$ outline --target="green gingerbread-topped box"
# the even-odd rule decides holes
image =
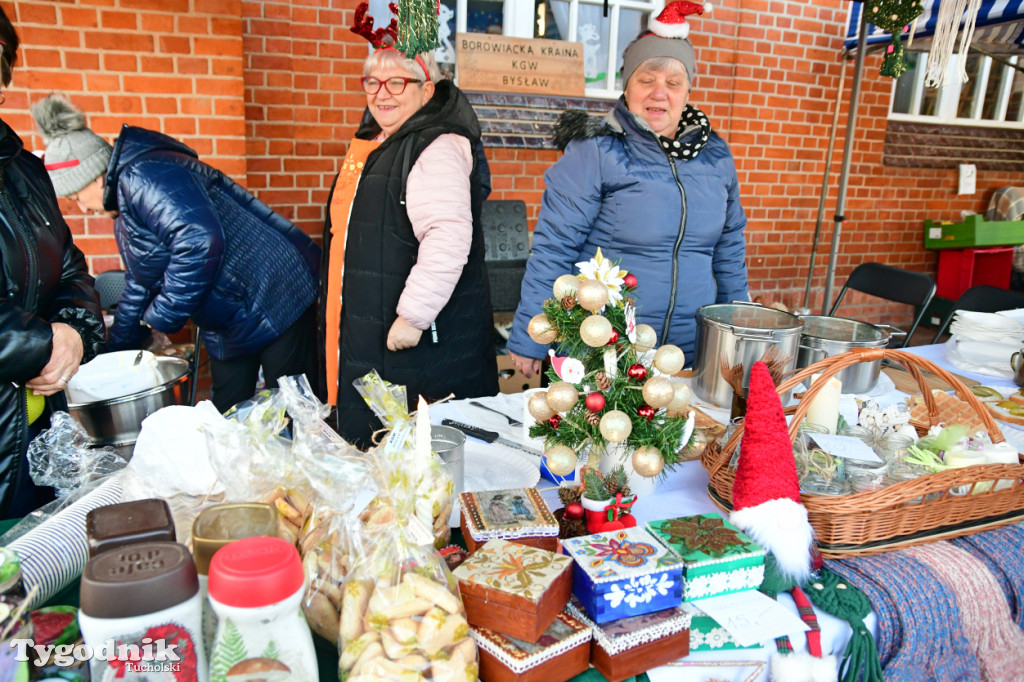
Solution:
[[[685,583],[682,600],[688,601],[759,588],[764,578],[764,550],[718,514],[712,513],[651,522],[647,524],[647,530],[684,562],[683,573]]]

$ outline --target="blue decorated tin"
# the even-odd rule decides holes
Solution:
[[[563,540],[563,551],[574,559],[573,593],[582,604],[595,622],[602,623],[617,619],[645,614],[675,607],[681,604],[683,591],[682,562],[643,528],[636,527]]]

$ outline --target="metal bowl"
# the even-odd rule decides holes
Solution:
[[[121,397],[87,403],[70,404],[68,408],[69,414],[81,423],[91,438],[94,445],[112,446],[116,447],[132,444],[137,440],[143,419],[165,406],[188,403],[187,387],[189,364],[185,360],[169,357],[156,357],[157,372],[164,382],[156,387]]]

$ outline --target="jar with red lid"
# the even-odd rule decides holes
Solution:
[[[216,551],[210,564],[208,582],[210,603],[219,620],[210,656],[210,682],[228,679],[258,679],[247,675],[265,674],[266,679],[294,682],[306,682],[317,679],[318,671],[312,636],[299,605],[304,591],[304,573],[296,547],[277,537],[252,537],[233,542]]]

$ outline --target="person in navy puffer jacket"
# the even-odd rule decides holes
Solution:
[[[199,160],[193,149],[161,133],[124,125],[113,147],[86,127],[83,114],[61,95],[52,95],[34,105],[32,111],[47,142],[45,163],[58,195],[75,200],[84,211],[115,218],[115,238],[126,269],[124,286],[106,349],[138,349],[149,334],[143,323],[166,334],[180,330],[190,318],[199,328],[211,359],[212,401],[221,412],[253,395],[261,365],[268,387],[275,387],[278,377],[305,373],[312,382],[317,376],[315,300],[317,295],[320,248],[304,233],[222,173]]]
[[[740,200],[735,164],[727,144],[711,130],[707,117],[688,102],[697,66],[693,46],[667,18],[680,3],[672,3],[651,24],[652,32],[643,34],[625,49],[621,74],[626,90],[614,108],[601,122],[581,112],[565,112],[556,125],[555,142],[565,155],[545,173],[545,191],[508,347],[517,366],[527,377],[538,370],[548,348],[531,340],[526,329],[531,318],[541,312],[544,300],[552,296],[552,283],[562,274],[577,274],[575,264],[592,258],[598,250],[638,278],[637,322],[649,324],[658,332],[659,344],[674,343],[691,359],[694,353],[697,308],[709,304],[748,299],[744,230],[747,222]]]

